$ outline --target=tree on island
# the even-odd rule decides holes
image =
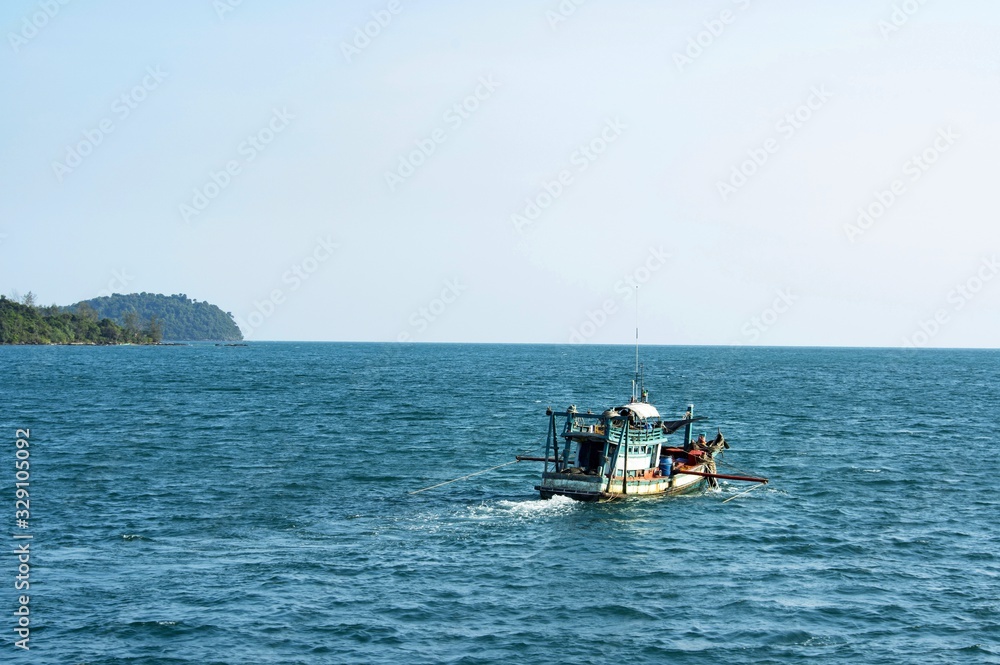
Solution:
[[[124,333],[126,341],[132,342],[137,339],[140,332],[140,320],[138,314],[133,310],[126,312],[122,319],[124,326]]]
[[[156,316],[152,315],[150,318],[149,326],[146,330],[145,333],[157,344],[161,342],[163,338],[163,328]]]
[[[106,340],[110,344],[120,344],[123,340],[123,333],[122,329],[109,319],[102,319],[98,325],[101,337]]]
[[[99,319],[98,312],[85,301],[76,305],[75,310],[76,315],[82,318],[97,322]]]

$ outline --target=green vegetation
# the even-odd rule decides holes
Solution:
[[[218,307],[206,302],[198,302],[181,293],[169,296],[142,292],[137,294],[115,294],[81,302],[64,309],[70,312],[87,305],[98,317],[110,319],[132,333],[148,330],[152,333],[159,332],[164,340],[184,340],[239,341],[243,337],[231,314],[224,312]]]
[[[169,296],[145,293],[124,295],[118,294],[80,302],[68,307],[51,306],[41,307],[36,305],[36,296],[30,292],[22,297],[13,294],[10,298],[0,295],[0,344],[156,344],[164,340],[243,340],[242,335],[231,315],[208,303],[195,301],[182,294]]]
[[[82,306],[71,312],[66,312],[54,305],[47,307],[35,307],[33,294],[29,293],[20,303],[0,295],[0,344],[119,344],[123,343],[150,344],[158,343],[162,337],[162,332],[156,320],[150,320],[146,327],[142,327],[136,318],[132,326],[123,328],[107,318],[101,319],[92,308]]]

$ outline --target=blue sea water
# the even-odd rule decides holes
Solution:
[[[12,551],[14,533],[31,533],[30,652],[15,648],[17,556],[0,557],[0,662],[113,664],[306,663],[1000,663],[1000,524],[996,427],[1000,409],[1000,351],[650,347],[643,349],[645,383],[662,414],[680,416],[689,402],[734,444],[723,459],[733,467],[771,478],[771,484],[724,503],[749,486],[734,481],[695,496],[585,504],[537,497],[538,463],[519,463],[419,494],[410,491],[510,461],[517,452],[542,451],[546,406],[603,409],[628,398],[633,350],[629,347],[252,343],[247,347],[0,347],[3,445],[0,449],[0,535]],[[14,524],[15,428],[30,428],[30,529],[19,531]]]

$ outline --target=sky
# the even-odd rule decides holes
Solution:
[[[119,1],[9,0],[0,8],[2,113],[0,140],[0,292],[35,293],[41,304],[66,304],[114,292],[183,293],[231,312],[251,340],[568,343],[631,344],[637,320],[644,344],[998,347],[1000,325],[1000,232],[996,200],[1000,129],[1000,5],[990,1],[846,0],[834,4],[775,0],[652,1],[638,0],[263,2],[259,0],[192,0],[157,4]]]

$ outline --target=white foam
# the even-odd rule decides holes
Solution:
[[[485,517],[510,516],[525,519],[561,514],[569,512],[577,508],[581,503],[564,496],[555,496],[550,499],[544,500],[539,498],[519,501],[505,500],[485,503],[470,509],[473,517]]]

